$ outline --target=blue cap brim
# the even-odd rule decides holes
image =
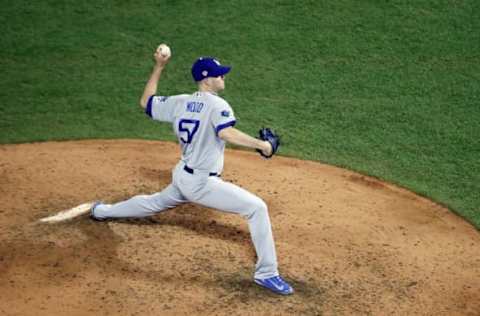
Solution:
[[[216,77],[220,76],[225,75],[230,72],[231,68],[230,66],[220,66],[216,68],[215,67],[215,71],[209,74],[209,77]]]

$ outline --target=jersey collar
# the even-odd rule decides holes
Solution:
[[[213,95],[217,96],[219,95],[215,92],[211,91],[197,91],[196,94],[208,93]]]

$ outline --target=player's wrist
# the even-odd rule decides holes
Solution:
[[[154,71],[159,72],[163,71],[164,67],[165,69],[165,64],[161,64],[157,62],[156,64],[155,62],[154,69],[153,67]]]
[[[254,146],[256,150],[257,149],[264,151],[265,147],[265,141],[258,139],[255,138],[255,142]]]

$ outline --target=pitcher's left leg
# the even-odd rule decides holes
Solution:
[[[164,210],[172,208],[186,201],[174,184],[170,184],[160,192],[150,195],[137,195],[125,201],[119,202],[113,205],[101,204],[92,208],[92,215],[94,219],[101,220],[112,218],[129,218],[127,217],[138,218],[151,216]]]

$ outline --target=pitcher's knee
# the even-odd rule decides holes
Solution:
[[[250,206],[248,212],[247,217],[250,218],[254,216],[263,216],[268,215],[268,208],[266,204],[262,199],[258,198],[251,202],[253,202]]]

